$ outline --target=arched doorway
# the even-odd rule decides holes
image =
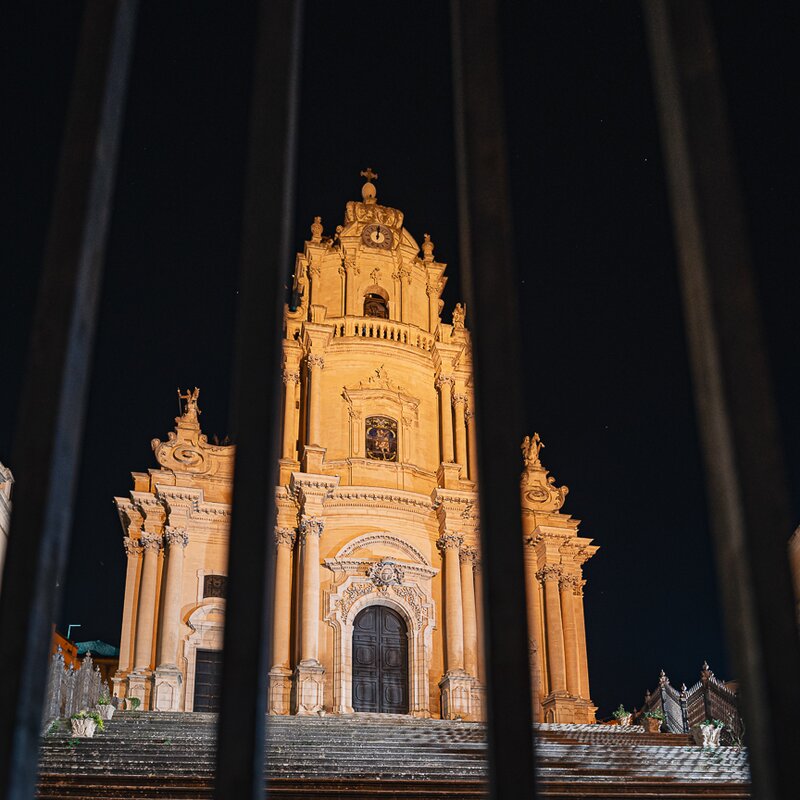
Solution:
[[[362,610],[354,620],[352,655],[353,678],[352,695],[353,711],[408,714],[408,640],[406,624],[399,613],[383,605],[371,605]]]

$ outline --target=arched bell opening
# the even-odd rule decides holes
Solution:
[[[389,297],[387,292],[379,286],[369,286],[364,295],[363,316],[385,319],[389,319]]]

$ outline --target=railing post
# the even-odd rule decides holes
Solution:
[[[16,478],[15,499],[0,598],[0,662],[5,668],[0,693],[0,797],[10,800],[28,800],[34,793],[52,622],[57,618],[70,537],[74,495],[79,469],[96,316],[110,215],[138,0],[88,0],[85,5],[47,240],[12,456]]]
[[[747,221],[740,192],[710,11],[705,0],[643,0],[671,205],[698,424],[704,456],[711,523],[728,640],[742,691],[743,716],[748,722],[754,797],[764,800],[795,795],[798,744],[797,718],[800,712],[800,651],[787,553],[787,541],[792,529],[782,452],[747,237]]]
[[[282,342],[281,329],[286,269],[290,266],[294,192],[297,108],[303,7],[303,0],[261,0],[258,7],[242,241],[241,275],[235,349],[232,425],[237,449],[230,534],[229,569],[216,775],[214,796],[220,800],[253,800],[264,796],[265,722],[269,662],[268,643],[271,638],[274,566],[275,487],[277,483],[280,436]]]
[[[516,285],[505,134],[499,4],[496,0],[451,0],[455,136],[458,178],[460,261],[468,305],[474,318],[473,350],[478,441],[480,526],[482,561],[490,790],[492,798],[535,798],[533,734],[522,529],[519,496],[519,443],[523,437],[519,314],[517,294],[508,288]]]

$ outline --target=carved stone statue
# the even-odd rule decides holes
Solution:
[[[433,255],[434,245],[429,234],[425,232],[424,236],[424,240],[421,248],[423,252],[424,261],[429,262],[433,262]]]
[[[521,447],[524,463],[526,468],[532,468],[541,467],[541,463],[539,454],[544,445],[540,438],[538,433],[534,433],[533,437],[527,436],[524,439]]]
[[[200,390],[197,386],[192,390],[188,390],[185,394],[181,392],[180,388],[177,389],[179,401],[186,401],[186,405],[182,412],[182,418],[196,421],[201,411],[198,406],[199,394]]]
[[[318,244],[321,240],[323,231],[323,227],[322,223],[321,216],[315,216],[312,224],[310,228],[312,235],[311,241]]]
[[[453,311],[452,322],[454,330],[463,330],[465,321],[466,311],[465,305],[457,303]]]

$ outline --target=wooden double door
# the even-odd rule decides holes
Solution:
[[[197,712],[215,712],[219,710],[219,704],[221,688],[222,651],[197,649],[196,654],[194,697],[193,709]]]
[[[409,712],[408,691],[408,638],[406,625],[402,617],[392,609],[378,604],[362,609],[354,621],[352,657],[352,672],[353,676],[352,695],[353,710],[357,712],[397,713],[404,714]]]

